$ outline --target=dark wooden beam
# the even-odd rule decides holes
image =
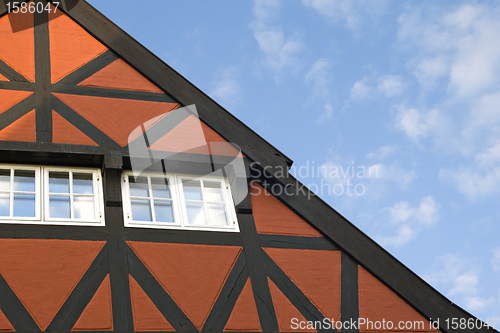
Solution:
[[[36,119],[36,141],[42,143],[48,143],[52,142],[52,113],[51,82],[51,72],[50,49],[49,35],[48,12],[42,10],[42,14],[37,12],[34,14],[35,68],[35,97]],[[47,0],[35,0],[36,3],[42,3],[45,7]]]
[[[359,306],[358,283],[358,265],[347,253],[342,253],[341,258],[341,316],[340,320],[343,322],[356,322],[359,317]],[[342,332],[353,333],[359,333],[359,327],[356,329],[350,327],[346,329],[342,329]]]
[[[68,85],[68,84],[57,83],[53,85],[53,91],[56,93],[71,94],[76,95],[109,98],[132,100],[171,103],[179,103],[174,98],[166,94],[147,92],[124,90],[120,90],[114,89],[93,87]]]
[[[247,197],[236,206],[237,217],[243,244],[243,248],[246,259],[249,274],[262,330],[265,332],[270,332],[279,331],[276,313],[269,286],[266,268],[263,261],[262,250],[254,220],[250,192]],[[248,162],[244,165],[248,170]]]
[[[32,111],[35,107],[35,98],[33,94],[20,102],[11,107],[11,108],[0,114],[0,130],[5,128],[23,116]]]
[[[106,231],[104,227],[84,226],[52,225],[20,224],[12,224],[0,223],[0,239],[46,239],[79,240],[101,241],[106,240]]]
[[[329,240],[323,237],[309,237],[295,236],[275,235],[259,234],[259,239],[262,247],[277,248],[299,249],[320,250],[330,250],[332,251],[339,250],[339,248]]]
[[[224,246],[242,246],[242,241],[239,233],[229,232],[200,231],[184,230],[160,229],[146,228],[125,228],[125,234],[127,241],[150,242],[168,243],[189,244],[211,245]]]
[[[2,81],[0,81],[0,89],[9,90],[29,91],[34,92],[35,90],[35,83],[29,82]]]
[[[134,331],[129,279],[129,270],[127,256],[127,246],[125,238],[124,227],[124,218],[122,206],[121,179],[121,163],[118,162],[116,156],[109,156],[104,159],[103,168],[103,183],[104,203],[105,207],[104,212],[108,237],[109,269],[111,288],[113,312],[113,324],[116,331],[130,332]]]

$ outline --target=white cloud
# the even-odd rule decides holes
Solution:
[[[406,85],[403,81],[401,76],[390,75],[386,75],[379,78],[376,90],[383,95],[387,97],[391,97],[399,95],[402,93]]]
[[[329,119],[333,116],[333,109],[332,105],[328,102],[328,103],[324,105],[324,111],[316,121],[316,123],[322,123]]]
[[[432,131],[439,127],[441,120],[437,110],[421,111],[414,108],[407,107],[407,106],[403,104],[398,107],[396,114],[396,121],[395,125],[396,129],[404,132],[414,143],[419,144],[419,139],[427,137]]]
[[[393,155],[398,149],[398,147],[393,145],[385,145],[387,146],[382,146],[380,147],[376,150],[367,154],[366,158],[370,160],[381,160],[385,159],[389,156]]]
[[[441,168],[439,175],[442,180],[449,182],[455,186],[459,192],[466,196],[471,200],[475,200],[479,198],[500,192],[500,142],[476,154],[470,166],[466,166],[462,165],[456,168]]]
[[[494,271],[500,272],[500,248],[496,248],[494,251],[492,261],[492,266]]]
[[[477,291],[477,286],[479,281],[478,274],[473,270],[471,270],[461,274],[454,279],[452,289],[448,293],[449,295],[462,294],[475,294]]]
[[[329,72],[331,65],[327,59],[321,58],[316,61],[308,72],[305,77],[306,82],[313,90],[313,96],[326,97],[329,93]]]
[[[250,26],[254,33],[254,36],[258,43],[264,55],[266,65],[275,71],[280,71],[286,67],[293,70],[297,68],[300,62],[297,55],[303,50],[304,46],[302,42],[298,37],[292,36],[286,36],[282,27],[274,24],[280,5],[280,0],[254,0],[253,12],[255,17]]]
[[[493,297],[487,298],[483,298],[478,296],[474,296],[472,297],[467,297],[466,300],[466,306],[465,306],[469,311],[474,312],[479,312],[491,307],[495,302],[494,298]]]
[[[371,173],[375,176],[372,178],[374,182],[375,181],[394,182],[399,185],[401,189],[405,190],[417,177],[416,171],[412,170],[407,171],[397,164],[393,163],[391,164],[375,164],[371,166]]]
[[[237,67],[230,67],[222,70],[217,73],[217,77],[216,81],[212,84],[213,88],[210,94],[212,96],[222,104],[233,104],[239,100],[241,96],[241,88],[237,78],[239,75],[239,71]]]
[[[401,76],[395,75],[384,75],[375,79],[371,79],[367,77],[360,80],[356,81],[351,89],[351,96],[350,98],[354,100],[361,99],[371,98],[377,96],[383,96],[388,98],[398,96],[405,90],[406,84],[403,80]]]
[[[392,245],[398,247],[404,245],[410,241],[422,230],[435,224],[439,218],[439,206],[431,196],[428,196],[422,199],[418,207],[412,207],[408,202],[404,201],[394,204],[394,206],[386,209],[385,210],[389,212],[390,220],[390,224],[387,229],[392,230],[396,228],[396,234],[391,236],[380,236],[376,238],[384,245]]]
[[[417,53],[412,62],[415,69],[414,73],[421,84],[426,86],[441,77],[446,77],[449,91],[459,97],[470,97],[486,91],[499,82],[500,64],[500,46],[497,42],[500,38],[500,23],[498,19],[499,9],[480,5],[465,4],[447,13],[442,13],[442,11],[430,5],[426,12],[412,7],[399,18],[400,27],[399,36],[400,41],[417,49]]]
[[[332,20],[336,23],[342,23],[347,27],[355,30],[360,28],[363,23],[378,17],[384,12],[387,1],[385,0],[301,0],[306,7],[311,7],[317,11],[320,14]]]

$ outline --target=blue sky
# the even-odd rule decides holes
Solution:
[[[95,7],[193,83],[293,160],[296,176],[317,191],[322,198],[406,265],[455,303],[484,320],[500,317],[500,82],[500,6],[498,1],[297,0],[197,1],[144,0],[140,2],[125,0],[89,1]]]

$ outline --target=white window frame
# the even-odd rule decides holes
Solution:
[[[88,168],[60,167],[27,165],[14,165],[0,164],[0,169],[11,169],[11,183],[10,187],[11,199],[10,205],[11,215],[13,210],[12,196],[13,190],[13,170],[35,170],[35,217],[31,218],[28,217],[0,216],[0,223],[17,224],[61,225],[88,226],[105,226],[102,180],[100,169]],[[91,220],[77,219],[72,218],[68,219],[54,218],[49,218],[49,171],[87,173],[91,173],[93,178],[94,196],[95,218]],[[73,199],[70,204],[73,205]]]
[[[44,189],[43,193],[44,199],[44,220],[50,224],[70,225],[91,226],[95,225],[104,226],[105,222],[104,217],[104,211],[101,174],[99,169],[75,168],[53,167],[43,167],[44,178]],[[49,171],[61,172],[69,172],[70,178],[69,184],[70,188],[70,192],[68,196],[70,197],[70,209],[73,216],[74,214],[74,200],[72,176],[73,173],[87,173],[92,174],[94,192],[94,220],[75,219],[74,217],[66,218],[52,218],[49,216],[50,212],[49,203]]]
[[[150,209],[154,212],[152,192],[150,177],[167,178],[169,181],[173,206],[175,223],[156,222],[146,221],[134,221],[132,217],[131,200],[129,182],[129,176],[138,176],[132,171],[125,171],[122,175],[122,186],[124,221],[125,227],[166,229],[188,230],[207,231],[240,232],[234,204],[229,184],[226,178],[218,177],[195,177],[190,175],[151,173],[141,173],[140,176],[148,177],[148,186],[150,205]],[[229,226],[195,225],[188,224],[187,214],[182,183],[182,180],[198,180],[215,182],[220,182],[227,215],[229,222]],[[209,217],[205,210],[206,217]]]

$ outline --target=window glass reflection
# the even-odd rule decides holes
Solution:
[[[15,170],[14,173],[14,183],[13,187],[14,191],[25,192],[35,192],[35,171],[33,170]]]
[[[69,178],[69,172],[60,172],[50,171],[49,174],[49,192],[52,193],[70,193]]]
[[[76,194],[93,194],[93,175],[89,173],[73,173],[73,193]]]

